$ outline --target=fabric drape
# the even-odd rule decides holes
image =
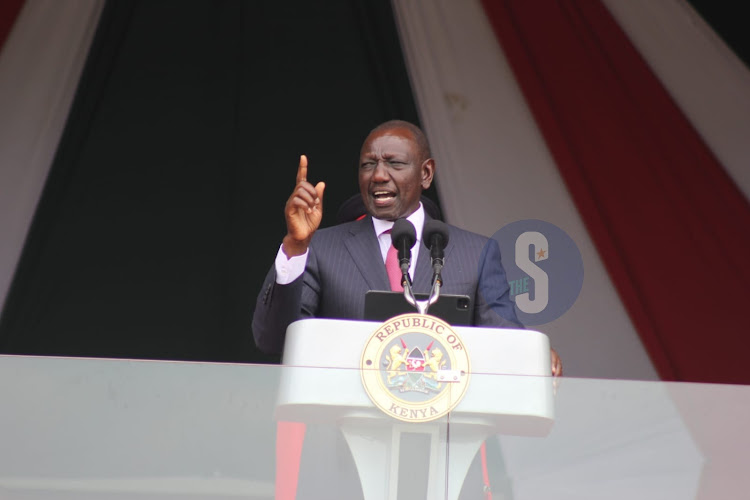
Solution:
[[[292,189],[300,153],[310,158],[310,178],[327,181],[325,225],[333,225],[338,206],[357,191],[358,148],[368,131],[380,122],[396,117],[418,122],[389,3],[363,1],[293,2],[198,1],[163,2],[118,0],[105,5],[77,93],[16,272],[0,323],[0,353],[221,361],[274,361],[255,350],[250,329],[254,300],[284,233],[283,204]]]
[[[2,47],[14,24],[16,19],[22,8],[26,0],[6,0],[0,4],[0,52],[2,51]]]
[[[750,206],[599,1],[551,2],[542,12],[529,2],[510,0],[486,0],[482,2],[549,148],[626,307],[660,375],[666,380],[750,383],[744,361],[750,340],[742,334],[745,321],[744,306],[749,296],[750,261],[742,257],[750,252]]]

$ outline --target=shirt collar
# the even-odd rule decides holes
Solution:
[[[414,213],[405,218],[414,225],[416,232],[417,242],[421,241],[421,237],[423,229],[425,217],[424,209],[421,201],[419,207]],[[395,222],[391,221],[378,219],[373,217],[372,219],[374,228],[376,233],[376,236],[379,237],[386,231],[390,230],[393,226]]]

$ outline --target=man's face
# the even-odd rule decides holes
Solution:
[[[410,215],[418,208],[422,191],[430,186],[434,173],[434,161],[430,159],[423,159],[411,132],[407,129],[399,127],[377,131],[368,136],[361,148],[359,174],[359,184],[362,197],[368,213],[374,217],[385,220],[393,220]]]

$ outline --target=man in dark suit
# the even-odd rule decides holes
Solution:
[[[415,225],[418,239],[413,248],[410,272],[415,293],[429,292],[432,275],[429,252],[421,242],[421,235],[426,216],[420,201],[421,192],[431,185],[436,170],[424,132],[411,123],[395,120],[380,125],[370,132],[360,151],[359,188],[368,216],[358,221],[318,230],[322,216],[325,183],[320,182],[313,186],[307,179],[307,157],[300,157],[295,189],[285,205],[287,230],[274,265],[267,276],[257,301],[253,322],[255,343],[265,352],[278,353],[282,350],[287,326],[293,321],[308,317],[323,317],[347,319],[363,319],[365,293],[369,290],[391,290],[384,262],[390,243],[389,231],[396,219],[404,217]],[[522,328],[515,314],[497,243],[485,237],[449,225],[450,237],[445,252],[445,266],[443,270],[443,293],[469,295],[475,300],[474,323],[479,326]],[[557,353],[552,351],[553,374],[560,375],[562,369]]]

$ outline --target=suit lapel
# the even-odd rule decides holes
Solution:
[[[422,240],[419,246],[419,250],[413,282],[413,289],[415,293],[428,293],[431,285],[432,271],[429,251]]]
[[[345,244],[355,264],[371,290],[389,290],[390,286],[380,250],[379,244],[374,230],[371,218],[368,216],[355,224],[353,224],[349,231],[351,236],[345,240]]]

